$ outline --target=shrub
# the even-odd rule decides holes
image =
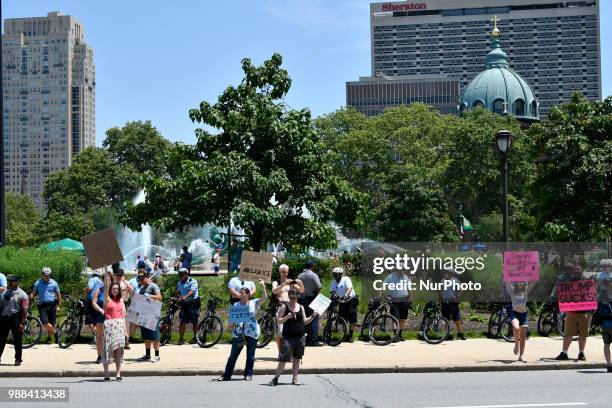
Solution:
[[[62,292],[75,294],[76,292],[80,292],[84,284],[84,278],[81,274],[84,268],[84,259],[80,254],[67,251],[52,251],[44,249],[28,248],[2,247],[0,250],[0,272],[6,275],[15,274],[19,276],[21,281],[20,286],[26,290],[30,291],[34,283],[40,276],[42,268],[46,266],[51,268],[53,272],[53,277],[59,284]]]

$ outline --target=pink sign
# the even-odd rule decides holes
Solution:
[[[513,282],[538,281],[540,277],[540,272],[539,255],[538,251],[521,251],[519,252],[504,252],[504,260],[503,279],[504,281]]]
[[[559,306],[559,311],[564,312],[592,310],[597,309],[597,290],[595,281],[591,279],[585,280],[562,282],[557,283],[556,290],[558,296]]]

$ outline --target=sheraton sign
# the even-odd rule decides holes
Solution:
[[[382,3],[382,11],[401,11],[422,10],[427,9],[427,3],[416,3],[405,2],[401,3]]]

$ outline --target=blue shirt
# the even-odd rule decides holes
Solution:
[[[7,279],[5,275],[1,273],[0,274],[0,287],[7,287]]]
[[[139,293],[141,287],[136,277],[133,278],[128,281],[128,282],[132,287],[134,291],[134,293]]]
[[[199,297],[198,290],[198,283],[195,279],[189,278],[184,283],[179,279],[178,285],[178,290],[181,296],[185,296],[191,291],[193,291],[193,294],[185,299],[185,301],[190,301]]]
[[[87,284],[87,288],[92,290],[86,294],[86,299],[87,301],[91,301],[96,288],[103,288],[103,283],[101,279],[97,276],[94,276],[89,279]],[[102,290],[100,290],[99,293],[102,293]]]
[[[33,286],[33,291],[35,290],[38,295],[38,304],[45,303],[54,302],[56,298],[56,294],[60,295],[60,290],[58,285],[56,281],[50,278],[46,283],[42,278],[37,280]]]
[[[181,267],[184,268],[190,268],[193,257],[192,253],[188,252],[184,252],[181,256],[180,258],[181,262]]]
[[[258,310],[260,306],[260,299],[254,299],[249,301],[249,321],[235,325],[232,335],[234,337],[241,337],[242,335],[256,339],[260,336],[261,332],[259,324],[258,324],[256,315]]]

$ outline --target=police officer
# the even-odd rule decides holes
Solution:
[[[47,344],[51,343],[51,339],[53,336],[53,342],[57,343],[57,337],[55,333],[56,313],[60,311],[61,303],[61,295],[59,285],[55,280],[51,278],[52,272],[50,267],[44,267],[41,274],[41,278],[35,282],[30,296],[33,301],[38,295],[38,302],[37,306],[41,322],[46,329],[48,334],[47,340]]]
[[[196,341],[197,325],[199,317],[200,301],[198,290],[198,282],[189,276],[189,272],[187,268],[181,267],[179,270],[179,281],[177,286],[178,290],[177,298],[181,305],[181,308],[179,316],[180,320],[179,331],[179,345],[185,344],[184,343],[185,324],[192,324],[194,337],[188,342],[193,345]]]
[[[19,278],[15,275],[8,276],[8,287],[6,291],[0,295],[0,359],[2,355],[7,341],[9,332],[13,333],[12,334],[15,351],[15,366],[21,365],[22,361],[22,336],[28,314],[29,303],[27,294],[19,287]]]

